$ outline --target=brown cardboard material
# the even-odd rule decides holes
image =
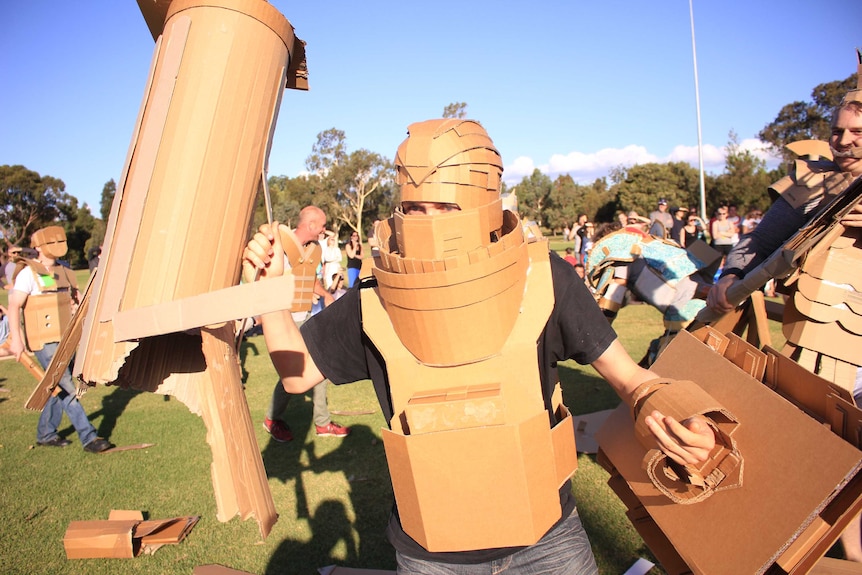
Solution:
[[[614,410],[603,410],[593,413],[573,416],[573,424],[575,431],[577,449],[578,453],[592,454],[597,453],[599,447],[595,437],[596,432]]]
[[[71,295],[67,292],[58,292],[39,295],[30,295],[27,299],[27,303],[24,309],[25,337],[28,349],[35,351],[41,350],[45,344],[60,341],[63,330],[69,323],[72,317],[71,306]]]
[[[394,328],[377,292],[363,290],[363,330],[385,357],[391,384],[390,392],[394,413],[389,430],[383,430],[384,445],[403,530],[429,551],[453,551],[534,544],[560,516],[559,488],[574,472],[578,464],[572,419],[557,392],[552,399],[558,422],[552,429],[540,387],[523,385],[523,381],[538,381],[537,364],[524,357],[535,359],[535,343],[554,305],[546,241],[529,244],[530,272],[519,300],[521,312],[492,357],[463,365],[428,365],[418,362]],[[456,428],[439,422],[452,415],[463,420],[468,409],[481,408],[470,416],[473,424]],[[433,412],[428,421],[417,422],[416,416],[426,409]],[[405,279],[398,274],[392,274],[393,287]],[[488,374],[499,374],[500,381],[488,381]],[[421,283],[425,274],[414,274],[416,282]],[[418,424],[422,433],[415,433],[413,427]],[[441,345],[452,345],[447,339]]]
[[[134,558],[132,539],[132,532],[138,520],[95,520],[91,521],[72,521],[66,531],[63,541],[67,559],[104,558]]]
[[[520,545],[526,540],[538,541],[547,529],[547,525],[560,517],[560,508],[551,435],[546,414],[541,413],[520,424],[479,427],[451,435],[451,442],[425,440],[436,434],[402,435],[383,429],[384,444],[404,529],[426,549],[453,551],[488,548],[489,544]],[[463,498],[440,498],[440,488],[454,481]],[[434,529],[435,524],[445,524],[447,519],[459,516],[462,530]],[[513,523],[519,527],[506,533],[495,531]],[[447,472],[451,469],[463,470],[457,477]],[[499,500],[507,500],[507,505],[500,507]],[[475,453],[482,453],[484,458],[476,459]],[[536,475],[527,474],[530,469],[536,470]]]
[[[132,558],[143,553],[151,554],[164,544],[176,544],[183,540],[197,522],[200,517],[190,516],[159,520],[143,520],[143,514],[136,510],[111,510],[108,520],[71,521],[64,536],[64,547],[68,559],[101,558]]]
[[[294,287],[293,275],[287,274],[280,277],[222,289],[192,297],[141,308],[120,312],[114,317],[114,337],[117,342],[126,341],[192,329],[255,316],[288,308],[291,304],[291,297]]]
[[[832,544],[848,521],[862,508],[862,481],[857,473],[862,467],[862,453],[823,426],[686,332],[680,332],[651,369],[668,378],[695,378],[697,383],[733,411],[741,423],[735,435],[745,462],[743,487],[719,493],[705,501],[689,506],[674,505],[649,483],[640,464],[644,452],[635,439],[630,416],[624,407],[613,414],[597,435],[602,449],[614,470],[620,473],[660,531],[659,543],[650,546],[669,573],[705,573],[714,574],[763,573],[775,565],[779,573],[805,573]],[[677,553],[687,567],[671,569]],[[856,410],[848,403],[846,410]]]
[[[108,223],[101,263],[83,325],[73,374],[89,385],[116,384],[173,395],[202,415],[208,427],[207,438],[214,454],[213,479],[220,521],[236,516],[256,518],[261,534],[265,538],[277,518],[237,370],[228,365],[237,358],[223,349],[235,336],[217,322],[195,334],[168,331],[223,318],[204,315],[202,319],[187,320],[205,308],[217,309],[231,319],[245,316],[232,292],[208,295],[239,284],[241,254],[247,240],[256,194],[266,174],[267,158],[284,87],[305,83],[305,50],[289,22],[270,4],[262,0],[139,0],[141,10],[156,42],[149,78]],[[145,318],[146,334],[128,330],[122,314]],[[115,322],[119,316],[119,337],[141,338],[118,342]],[[163,315],[183,313],[178,320]]]
[[[827,557],[822,557],[809,573],[812,575],[858,575],[862,574],[862,563]]]

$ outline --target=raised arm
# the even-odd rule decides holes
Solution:
[[[290,393],[303,393],[325,379],[309,354],[298,327],[288,310],[261,315],[261,321],[268,350],[274,366],[286,390]],[[264,224],[249,242],[243,253],[243,276],[246,282],[254,281],[259,271],[262,282],[269,278],[284,275],[284,252],[280,235],[272,231],[279,229],[279,224],[275,221],[272,225]]]

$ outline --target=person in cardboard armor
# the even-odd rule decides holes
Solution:
[[[809,370],[851,392],[858,406],[862,405],[862,311],[858,304],[862,288],[862,203],[858,203],[841,222],[837,234],[830,235],[809,251],[802,264],[784,283],[789,295],[785,305],[783,328],[787,343],[782,352]],[[848,188],[862,173],[862,54],[860,54],[857,88],[847,93],[833,114],[831,136],[828,143],[815,141],[794,142],[787,147],[799,156],[791,167],[791,173],[769,187],[775,201],[755,229],[741,240],[729,254],[722,276],[709,293],[708,304],[715,311],[726,313],[733,309],[726,296],[727,290],[769,256],[807,222],[827,202]],[[862,543],[860,539],[860,522],[858,516],[842,536],[846,557],[855,561],[862,561]]]
[[[286,389],[295,394],[327,377],[336,384],[371,379],[390,429],[382,431],[396,501],[386,534],[396,550],[399,573],[476,573],[479,566],[509,572],[595,573],[597,569],[572,497],[569,479],[577,466],[571,417],[561,401],[555,363],[570,358],[593,365],[627,403],[637,388],[657,375],[638,366],[627,354],[573,267],[549,251],[546,240],[527,242],[517,215],[502,209],[500,196],[501,158],[485,130],[475,120],[449,119],[412,123],[395,159],[402,200],[393,217],[375,227],[379,247],[372,278],[362,282],[298,329],[285,312],[262,317],[267,347]],[[700,417],[680,423],[655,411],[648,416],[648,428],[667,455],[679,462],[705,461],[716,438]],[[281,235],[265,224],[244,250],[244,274],[249,278],[260,268],[263,278],[281,275]]]
[[[36,231],[31,238],[31,247],[36,249],[38,256],[35,260],[19,258],[9,296],[10,349],[19,359],[26,346],[33,351],[42,367],[47,368],[56,351],[63,331],[70,322],[74,309],[78,304],[78,290],[74,272],[56,261],[67,253],[66,235],[62,227],[50,226]],[[49,398],[41,413],[37,427],[37,445],[64,447],[72,442],[58,435],[57,430],[61,422],[63,411],[68,415],[86,452],[97,453],[113,447],[109,442],[97,436],[97,431],[89,420],[77,397],[71,374],[67,367],[60,380],[56,393]],[[21,321],[23,309],[23,330]]]

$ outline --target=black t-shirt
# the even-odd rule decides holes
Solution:
[[[616,338],[616,334],[596,304],[594,299],[571,265],[552,252],[550,259],[555,301],[554,307],[537,344],[537,357],[545,402],[550,410],[550,397],[557,381],[556,368],[558,361],[573,359],[583,365],[597,360]],[[340,384],[371,379],[386,420],[391,420],[393,412],[383,358],[361,329],[360,289],[374,287],[374,280],[366,280],[309,320],[300,329],[310,354],[319,370],[333,383]],[[501,548],[452,553],[430,553],[403,532],[395,509],[386,532],[394,547],[406,555],[445,562],[465,564],[483,562],[500,558],[515,552],[520,548]],[[570,485],[567,481],[560,492],[564,518],[574,506]]]

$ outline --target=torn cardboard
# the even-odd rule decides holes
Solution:
[[[139,0],[139,6],[156,41],[149,77],[108,222],[100,266],[82,328],[73,374],[88,385],[116,384],[175,396],[204,418],[213,455],[213,483],[221,522],[237,516],[256,518],[262,538],[268,535],[277,517],[244,396],[235,349],[237,335],[218,320],[191,334],[172,330],[184,329],[193,313],[216,310],[232,320],[244,316],[232,292],[219,292],[239,284],[242,251],[248,238],[257,192],[266,178],[266,167],[284,86],[300,87],[306,74],[304,43],[295,36],[291,24],[274,6],[262,0]],[[268,298],[274,310],[291,303],[289,293],[280,298]],[[140,333],[123,321],[124,313],[147,331]],[[117,341],[117,328],[133,341]],[[190,323],[214,320],[209,315]]]
[[[131,558],[144,554],[152,554],[164,544],[177,544],[184,539],[199,520],[199,516],[187,516],[158,520],[144,520],[141,511],[112,510],[107,520],[72,521],[68,527],[64,536],[64,547],[68,559],[101,558]]]
[[[623,406],[613,414],[599,432],[600,460],[613,474],[610,483],[629,508],[628,516],[669,574],[693,573],[714,575],[748,573],[805,573],[831,547],[844,527],[862,508],[862,453],[816,419],[802,411],[687,332],[680,332],[651,369],[665,378],[692,379],[735,414],[740,424],[734,435],[746,464],[741,488],[724,491],[694,505],[675,505],[649,482],[641,463],[646,450],[638,444],[628,410]],[[857,426],[849,432],[859,435],[859,410],[841,400],[832,407],[849,415],[842,420],[845,427]]]

